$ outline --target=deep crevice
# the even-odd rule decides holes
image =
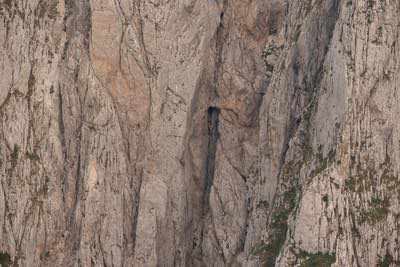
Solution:
[[[219,138],[219,133],[218,129],[220,109],[217,107],[212,106],[207,109],[207,127],[208,131],[207,133],[208,139],[207,152],[207,156],[205,166],[205,172],[203,193],[202,218],[202,225],[200,245],[203,243],[205,232],[205,222],[209,213],[210,207],[210,198],[211,188],[213,184],[214,180],[215,170],[215,160],[218,140]],[[221,248],[217,238],[214,232],[214,236],[219,247]],[[225,258],[221,250],[223,262],[225,262]]]
[[[206,163],[206,173],[204,189],[204,197],[203,204],[204,210],[203,214],[207,213],[209,206],[209,199],[210,195],[211,187],[213,183],[215,170],[215,160],[218,138],[219,140],[219,134],[218,129],[220,109],[217,107],[209,107],[207,111],[208,133],[208,143]]]

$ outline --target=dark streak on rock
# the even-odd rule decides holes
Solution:
[[[67,178],[67,172],[68,166],[67,161],[68,153],[65,139],[65,135],[64,114],[63,99],[62,95],[61,90],[59,87],[58,94],[58,105],[59,109],[58,118],[59,136],[61,145],[62,152],[63,168],[61,180],[62,185],[63,199],[63,203],[65,203],[65,194],[67,193],[68,189],[68,184],[66,180]]]
[[[215,159],[219,135],[218,130],[219,117],[220,109],[216,107],[211,107],[207,110],[208,124],[208,152],[206,160],[206,174],[204,192],[204,198],[203,202],[204,208],[203,213],[208,212],[209,206],[209,200],[211,188],[213,184],[215,168]]]

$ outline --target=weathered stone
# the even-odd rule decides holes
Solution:
[[[400,2],[390,0],[360,1],[207,0],[112,1],[100,0],[0,0],[0,265],[31,266],[370,266],[396,266],[400,264],[399,231],[399,125],[396,114],[399,110],[399,34]]]

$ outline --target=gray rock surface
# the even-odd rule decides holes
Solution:
[[[132,0],[0,0],[0,265],[7,266],[351,266],[400,266],[399,228],[400,192],[399,170],[400,150],[400,98],[397,91],[400,84],[400,1],[394,0]]]

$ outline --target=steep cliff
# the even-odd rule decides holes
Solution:
[[[396,115],[400,112],[400,97],[397,90],[400,85],[400,2],[395,0],[54,0],[0,0],[0,265],[12,266],[400,266],[400,179],[400,124]]]

